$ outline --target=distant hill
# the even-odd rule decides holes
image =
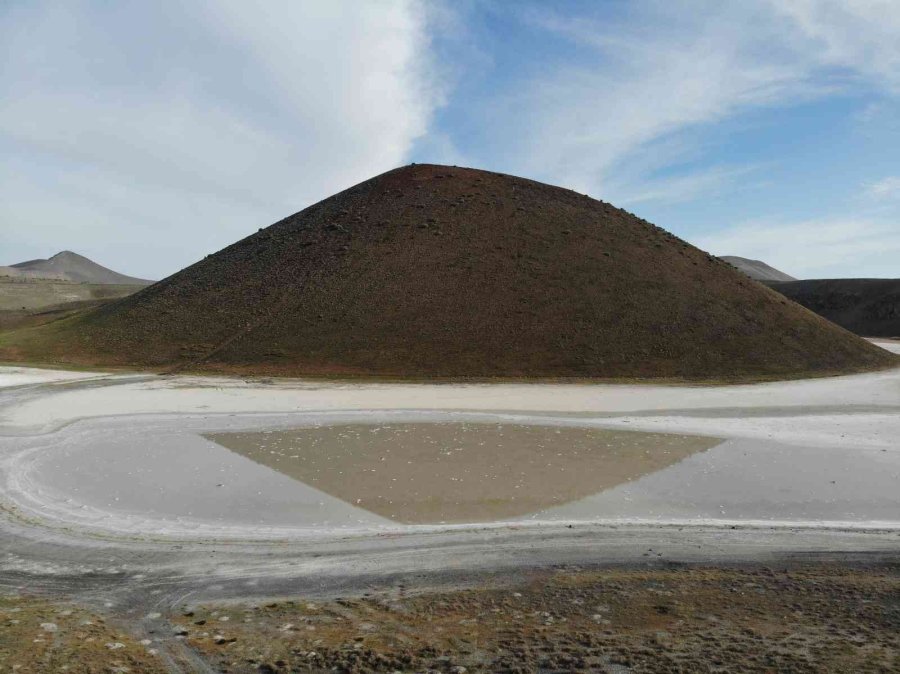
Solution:
[[[754,280],[763,281],[781,281],[785,282],[798,280],[793,277],[761,261],[735,256],[721,256],[721,259],[729,263]]]
[[[755,283],[726,263],[626,211],[566,189],[498,173],[446,166],[414,165],[387,172],[333,196],[252,235],[131,296],[46,325],[0,335],[0,358],[21,361],[33,360],[264,374],[436,377],[751,379],[858,371],[898,364],[898,358]]]
[[[0,311],[23,311],[28,312],[43,311],[52,307],[81,303],[81,306],[88,306],[93,302],[109,301],[132,294],[146,287],[146,285],[77,283],[44,279],[22,278],[0,278]]]
[[[32,279],[42,279],[83,283],[127,285],[150,285],[153,281],[123,275],[100,265],[85,257],[70,251],[63,251],[47,259],[38,259],[14,264],[6,267],[0,266],[0,277]]]
[[[11,311],[26,318],[34,312],[44,312],[50,308],[72,306],[92,306],[134,293],[152,283],[152,281],[126,276],[106,268],[85,257],[69,251],[63,251],[48,259],[31,260],[0,268],[0,312]],[[0,317],[0,328],[16,324],[9,316]]]
[[[900,279],[819,279],[768,284],[774,289],[796,302],[851,331],[867,337],[900,337]]]

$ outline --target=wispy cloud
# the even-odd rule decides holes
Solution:
[[[795,222],[747,222],[699,238],[695,243],[700,247],[716,255],[737,255],[761,260],[798,278],[840,277],[854,275],[853,270],[867,269],[866,276],[900,277],[900,228],[893,222],[846,218],[847,219],[814,220]]]
[[[893,93],[900,68],[896,67],[900,38],[900,14],[877,2],[840,3],[821,0],[750,3],[723,3],[699,0],[627,4],[626,16],[614,19],[567,15],[548,9],[524,11],[524,21],[577,48],[579,56],[551,63],[521,91],[508,95],[505,108],[523,111],[511,123],[506,119],[496,134],[507,139],[508,163],[523,167],[526,172],[585,191],[605,194],[613,183],[624,192],[668,199],[671,191],[652,189],[658,177],[652,170],[630,176],[631,184],[624,187],[616,176],[659,152],[660,146],[693,131],[765,107],[786,106],[850,90],[861,83]],[[728,180],[711,180],[708,167],[699,172],[683,168],[678,170],[686,184],[703,185],[714,191],[728,185]],[[723,166],[720,178],[741,167]],[[891,17],[880,21],[879,9]],[[676,157],[669,166],[681,163]]]
[[[878,199],[895,199],[900,198],[900,176],[888,176],[871,184],[868,184],[865,188],[865,194],[870,197]]]
[[[813,62],[820,65],[847,69],[856,76],[867,79],[874,86],[900,94],[900,13],[895,0],[769,0],[772,9],[789,20],[789,25],[801,39],[799,45]]]
[[[727,168],[715,166],[708,169],[680,174],[673,177],[649,178],[634,182],[625,181],[621,183],[614,178],[608,180],[605,189],[611,199],[619,206],[631,206],[647,202],[668,203],[676,203],[690,201],[716,191],[755,172],[758,167],[750,166],[742,168]]]

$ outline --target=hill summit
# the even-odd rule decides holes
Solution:
[[[71,319],[0,338],[0,355],[10,358],[57,359],[81,363],[286,375],[349,374],[418,377],[740,378],[851,371],[895,364],[894,357],[753,281],[726,264],[632,214],[570,190],[486,171],[435,165],[412,165],[389,171],[317,203],[214,254],[139,293]]]
[[[751,278],[764,282],[784,282],[798,280],[793,277],[759,260],[752,259],[735,256],[721,256],[721,259],[727,262]]]
[[[127,276],[108,269],[79,254],[69,251],[62,251],[47,259],[35,259],[0,268],[0,275],[15,278],[52,280],[82,283],[132,285],[150,285],[152,281]]]

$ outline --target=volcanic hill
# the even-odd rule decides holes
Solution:
[[[413,165],[393,170],[343,191],[250,236],[129,297],[70,318],[0,336],[0,358],[283,375],[353,374],[412,377],[535,377],[735,379],[852,371],[897,364],[895,357],[749,279],[724,262],[625,211],[565,189],[497,173],[436,165]]]

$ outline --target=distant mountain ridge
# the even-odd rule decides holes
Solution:
[[[127,276],[104,267],[81,255],[70,251],[63,251],[47,259],[36,259],[18,263],[8,266],[0,266],[0,277],[4,276],[19,279],[42,279],[83,283],[119,285],[150,285],[154,281]]]
[[[796,281],[797,279],[761,261],[737,256],[721,256],[721,259],[727,262],[751,278],[758,281],[777,282],[781,282]]]

